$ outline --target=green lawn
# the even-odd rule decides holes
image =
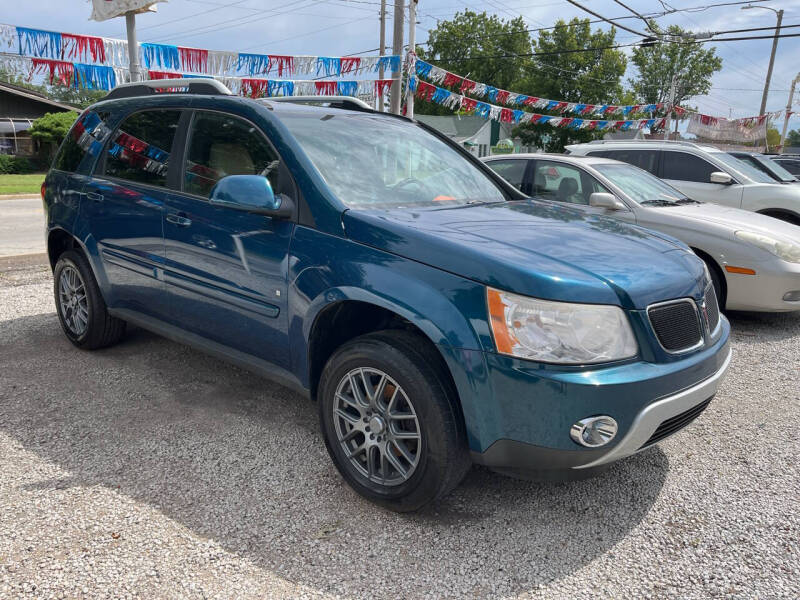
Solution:
[[[34,173],[32,174],[13,175],[3,174],[0,175],[0,195],[11,194],[25,194],[23,193],[38,194],[40,191],[41,185],[47,173]]]

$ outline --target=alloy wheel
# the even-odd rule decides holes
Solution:
[[[89,311],[85,285],[77,269],[72,266],[67,265],[61,271],[59,279],[58,290],[59,301],[62,317],[67,327],[72,334],[79,337],[87,331]]]
[[[359,473],[373,483],[388,486],[396,486],[408,481],[418,467],[422,448],[422,438],[417,415],[413,405],[402,387],[386,373],[376,368],[356,368],[344,375],[337,387],[333,404],[333,418],[338,441],[347,458]]]

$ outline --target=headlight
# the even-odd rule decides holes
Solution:
[[[491,326],[498,352],[535,361],[568,364],[581,364],[613,361],[636,356],[638,348],[625,313],[618,306],[564,303],[536,299],[494,289],[487,288]]]
[[[747,231],[735,231],[735,237],[765,250],[785,261],[795,263],[800,263],[800,246],[789,242],[777,240],[769,236]]]

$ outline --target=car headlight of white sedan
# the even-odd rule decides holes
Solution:
[[[767,251],[785,261],[795,263],[800,263],[800,245],[795,244],[773,238],[767,235],[746,231],[736,231],[734,236],[738,239]]]
[[[581,364],[607,362],[633,357],[638,353],[638,347],[627,317],[620,307],[611,305],[581,304],[541,300],[487,287],[491,327],[498,352],[525,359],[544,362],[564,364]]]

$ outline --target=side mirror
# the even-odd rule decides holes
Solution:
[[[627,208],[625,204],[618,199],[613,194],[604,192],[595,192],[590,195],[589,202],[589,206],[611,210],[624,210]]]
[[[209,200],[211,204],[236,210],[269,216],[276,219],[287,219],[292,217],[294,213],[294,204],[291,199],[283,195],[275,196],[270,183],[266,177],[258,175],[231,175],[220,179],[211,191]]]
[[[732,177],[727,173],[719,171],[710,173],[710,182],[718,184],[729,185],[733,183]]]

